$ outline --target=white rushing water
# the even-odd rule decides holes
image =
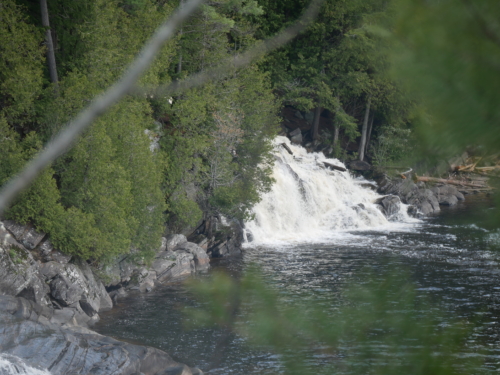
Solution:
[[[344,167],[343,163],[336,159],[326,158],[323,153],[308,153],[303,147],[292,145],[287,137],[278,137],[274,140],[276,161],[273,171],[273,177],[276,181],[273,187],[253,209],[255,219],[245,224],[247,230],[253,236],[253,245],[259,244],[327,241],[340,232],[371,229],[397,229],[398,224],[387,220],[374,202],[382,196],[366,186],[368,181],[352,177],[349,171],[343,172],[326,168],[324,162]],[[396,221],[403,222],[413,221],[406,214],[406,209],[403,205]],[[286,143],[293,152],[292,156],[281,144]]]
[[[12,355],[4,354],[0,354],[0,375],[11,375],[15,374],[26,375],[50,375],[49,371],[41,370],[37,369],[26,364],[22,359]]]

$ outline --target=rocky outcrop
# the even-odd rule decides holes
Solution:
[[[123,343],[90,331],[87,327],[99,320],[99,312],[111,309],[115,300],[127,294],[129,290],[149,291],[159,284],[190,275],[195,272],[206,271],[210,266],[210,258],[241,254],[242,228],[238,221],[215,216],[208,219],[189,240],[183,235],[175,234],[164,237],[151,263],[137,263],[132,255],[122,256],[102,269],[93,268],[85,262],[77,261],[55,249],[45,234],[37,232],[32,226],[20,225],[10,221],[0,224],[0,352],[12,355],[26,361],[27,365],[49,370],[51,374],[83,374],[92,373],[202,375],[202,371],[175,362],[165,353],[156,349]]]
[[[410,205],[408,210],[410,215],[426,215],[438,212],[440,211],[440,205],[453,206],[460,200],[465,200],[464,195],[457,190],[455,186],[447,185],[428,186],[425,182],[414,183],[411,179],[391,179],[384,175],[379,181],[379,193],[398,196],[403,203]]]
[[[159,284],[190,275],[198,271],[206,271],[210,267],[206,244],[204,248],[188,241],[184,235],[172,235],[162,238],[162,243],[151,264],[137,264],[131,256],[123,256],[100,270],[91,268],[86,262],[71,262],[71,257],[63,254],[56,250],[44,234],[39,233],[30,226],[23,226],[7,220],[4,225],[0,221],[0,237],[3,241],[0,245],[0,295],[6,295],[22,297],[40,305],[54,309],[53,322],[61,324],[73,321],[84,326],[94,324],[99,318],[98,313],[112,308],[114,300],[127,294],[128,290],[150,291]]]
[[[67,323],[63,325],[52,323],[53,317],[51,310],[19,297],[0,295],[0,352],[20,358],[30,366],[47,371],[54,375],[76,374],[116,374],[185,375],[202,374],[200,369],[191,369],[187,366],[174,361],[168,354],[158,349],[121,342],[105,336],[100,335],[90,330]]]

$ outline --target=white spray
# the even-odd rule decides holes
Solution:
[[[0,375],[11,375],[15,374],[28,375],[50,375],[49,371],[41,370],[37,369],[30,366],[23,362],[23,360],[15,356],[6,354],[0,354]]]
[[[276,181],[272,188],[253,209],[255,219],[244,224],[251,235],[255,244],[282,242],[322,241],[332,237],[335,232],[350,230],[368,229],[391,225],[374,203],[381,196],[370,189],[362,186],[368,181],[353,178],[348,171],[330,170],[324,163],[345,167],[339,160],[326,158],[322,153],[308,153],[303,147],[292,145],[286,137],[278,137],[274,140],[276,161],[273,172],[273,177]],[[285,144],[293,151],[292,156],[281,144]],[[400,216],[407,218],[406,212],[402,212]]]

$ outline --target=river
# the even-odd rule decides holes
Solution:
[[[211,273],[195,276],[201,280],[210,280],[212,270],[223,270],[237,279],[249,264],[257,264],[271,287],[288,298],[299,300],[312,297],[317,300],[333,301],[349,285],[358,283],[368,275],[384,275],[391,269],[404,269],[408,280],[415,285],[417,296],[426,298],[434,308],[440,312],[440,326],[447,326],[458,320],[467,323],[471,328],[465,344],[456,355],[458,364],[466,358],[477,358],[480,363],[473,373],[480,374],[498,373],[500,369],[500,255],[497,251],[500,236],[498,231],[486,229],[488,213],[493,209],[491,201],[486,195],[475,195],[454,207],[444,208],[440,214],[420,220],[414,220],[404,217],[392,222],[381,223],[376,211],[359,219],[350,216],[346,222],[330,215],[321,223],[314,223],[315,232],[311,234],[307,223],[301,223],[305,215],[298,214],[269,232],[262,225],[273,221],[256,215],[257,222],[249,225],[256,240],[246,246],[241,259],[214,260]],[[113,310],[102,315],[101,320],[95,328],[100,333],[131,342],[156,347],[169,352],[174,359],[192,366],[197,366],[209,374],[272,374],[283,373],[281,358],[270,349],[250,347],[244,338],[232,333],[224,344],[225,331],[214,328],[185,330],[182,306],[200,306],[182,282],[161,287],[148,294],[132,294],[120,300]],[[311,350],[308,362],[312,372],[340,359],[339,355]],[[348,200],[351,207],[359,201],[368,206],[371,192],[365,189],[367,196],[350,196]],[[297,168],[293,166],[301,179],[299,191],[305,202],[312,199]],[[271,194],[270,200],[261,204],[274,207],[266,215],[274,214],[280,210]],[[317,209],[306,208],[309,216],[318,215]],[[306,227],[309,236],[297,229]],[[291,222],[294,229],[284,230]],[[282,215],[294,210],[288,207]],[[346,211],[341,218],[352,215]]]

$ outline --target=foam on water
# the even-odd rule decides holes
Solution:
[[[273,171],[273,177],[276,181],[272,188],[253,209],[255,219],[246,223],[246,227],[253,237],[253,245],[264,244],[282,245],[287,243],[332,241],[341,232],[357,230],[404,230],[409,228],[401,224],[415,222],[406,214],[406,207],[402,205],[400,212],[389,222],[374,202],[382,196],[365,186],[371,183],[363,179],[353,178],[348,171],[342,172],[326,168],[324,162],[344,167],[340,160],[327,158],[321,153],[308,153],[303,147],[292,145],[286,137],[278,137],[274,140],[276,161]],[[294,154],[289,154],[281,144],[286,143]]]
[[[0,375],[12,375],[16,374],[23,375],[50,375],[49,371],[37,369],[28,365],[20,358],[12,355],[6,354],[0,354]]]

